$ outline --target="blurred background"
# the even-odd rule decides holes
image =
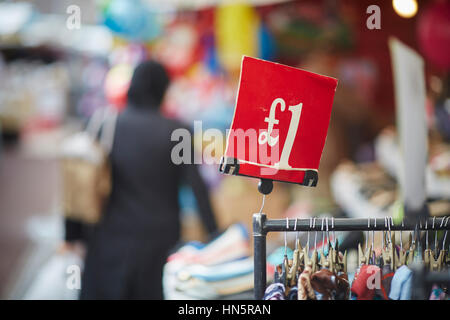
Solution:
[[[203,120],[203,129],[216,128],[225,132],[232,120],[239,76],[241,58],[243,54],[293,66],[339,79],[326,143],[319,171],[319,182],[316,188],[276,183],[264,209],[270,218],[305,218],[324,215],[338,217],[374,217],[395,216],[399,197],[395,166],[397,148],[394,88],[388,38],[395,37],[422,55],[425,60],[425,79],[427,91],[426,115],[429,132],[429,164],[427,170],[427,197],[432,215],[445,215],[450,211],[450,102],[449,98],[450,42],[449,1],[430,0],[388,1],[358,0],[249,0],[245,1],[193,0],[38,0],[33,1],[0,1],[0,298],[25,298],[42,267],[53,255],[63,239],[62,188],[59,152],[62,139],[81,129],[95,109],[110,105],[120,111],[126,106],[126,93],[134,66],[145,59],[156,58],[168,69],[172,81],[163,105],[163,113],[192,127],[194,120]],[[203,164],[200,170],[210,190],[215,214],[221,231],[239,222],[251,233],[251,216],[262,206],[256,179],[221,175],[217,165]],[[183,241],[204,241],[206,236],[198,218],[195,201],[189,188],[181,188],[179,198],[182,208]],[[374,4],[380,7],[381,19],[380,29],[368,29],[366,8]],[[268,249],[282,244],[282,234],[270,235]],[[218,161],[223,154],[219,147],[214,153]]]

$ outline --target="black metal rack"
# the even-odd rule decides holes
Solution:
[[[311,224],[311,219],[268,220],[264,213],[258,213],[253,215],[254,262],[254,294],[256,300],[261,300],[264,294],[267,280],[266,269],[266,237],[269,232],[324,231],[323,226],[323,222],[327,218],[315,218],[319,223]],[[382,218],[374,219],[328,218],[328,223],[329,231],[377,231],[390,230],[394,231],[421,230],[450,230],[450,224],[445,221],[445,217],[424,219],[421,224],[409,223],[406,221],[399,225],[392,224],[391,219],[387,220]]]

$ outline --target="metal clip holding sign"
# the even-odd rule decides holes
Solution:
[[[273,190],[273,180],[313,187],[318,183],[318,169],[329,125],[333,100],[337,84],[336,79],[280,64],[244,56],[242,62],[239,87],[233,119],[227,139],[227,146],[219,168],[222,173],[260,178],[258,189],[264,196]]]

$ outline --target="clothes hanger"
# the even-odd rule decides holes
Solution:
[[[325,245],[325,240],[324,223],[324,219],[322,218],[321,230],[322,234],[322,250],[319,263],[322,269],[324,268],[326,269],[330,269],[330,267],[332,267],[330,262],[329,259],[330,258],[329,251],[326,257],[325,254],[325,249],[324,251]],[[327,222],[328,225],[328,220],[326,220]]]
[[[296,275],[297,274],[303,270],[305,266],[305,257],[303,248],[301,245],[300,239],[297,237],[296,241],[296,245],[298,249],[299,253],[297,263]]]
[[[368,246],[369,231],[366,231],[365,242],[365,247],[364,251],[362,250],[360,242],[358,245],[358,268],[363,265],[369,264],[369,260],[371,255],[372,248]],[[368,218],[368,230],[370,227],[370,218]]]
[[[292,264],[288,274],[288,282],[291,287],[295,286],[297,281],[297,276],[299,265],[300,257],[300,253],[302,250],[300,242],[298,236],[298,232],[296,232],[295,251],[294,249]],[[297,227],[297,222],[298,218],[295,219],[294,231],[296,231]]]
[[[426,236],[425,241],[425,249],[423,254],[423,258],[425,266],[428,268],[430,267],[430,262],[432,253],[430,249],[429,250],[428,228],[427,219],[425,222],[425,231],[426,229],[425,236]]]
[[[434,257],[438,256],[439,251],[438,253],[437,238],[437,230],[435,230],[435,225],[435,221],[436,217],[433,217],[432,228],[432,229],[436,231],[434,231],[435,238],[434,247]]]
[[[406,264],[409,265],[414,261],[415,257],[415,252],[417,245],[416,247],[417,229],[418,226],[417,223],[416,223],[413,233],[410,246],[409,246],[407,259]],[[410,239],[411,237],[411,232],[410,234]]]
[[[393,254],[393,271],[396,271],[398,267],[398,256],[396,248],[396,231],[392,232],[391,227],[391,226],[394,227],[394,222],[392,217],[388,217],[388,222],[390,218],[391,223],[389,227],[389,232],[390,242]]]
[[[303,248],[303,256],[305,267],[308,265],[312,266],[312,264],[311,260],[309,256],[310,240],[310,230],[312,229],[313,225],[313,220],[310,216],[309,230],[308,228],[307,235],[307,243],[305,248]]]
[[[323,246],[322,249],[321,264],[322,268],[311,276],[311,284],[316,291],[322,294],[322,300],[328,300],[345,299],[348,297],[350,289],[348,278],[346,271],[346,252],[341,259],[338,254],[336,237],[334,240],[335,246],[333,249],[329,227],[328,218],[325,218],[325,231],[327,238],[327,255],[325,258],[325,252],[324,248],[325,244],[325,234],[323,234],[322,239]],[[334,233],[334,220],[332,217],[332,227]],[[323,227],[321,227],[322,233],[323,231]]]
[[[416,241],[417,247],[414,259],[413,260],[418,263],[424,263],[424,256],[422,248],[423,247],[421,239],[421,231],[418,231],[417,236],[417,240],[419,241]],[[419,221],[419,230],[422,230],[422,221]]]
[[[318,264],[318,260],[317,241],[317,230],[315,230],[314,244],[314,249],[312,253],[311,259],[311,263],[312,273],[314,273],[319,269]],[[315,229],[315,222],[316,218],[313,218],[313,228]]]
[[[330,270],[336,274],[339,272],[339,267],[336,263],[338,252],[336,250],[335,245],[334,247],[331,240],[330,233],[328,223],[328,218],[326,218],[326,229],[328,242],[327,240],[328,253],[328,257],[330,262]],[[331,222],[333,230],[334,228],[334,217],[331,217]]]
[[[313,259],[309,257],[310,237],[310,232],[315,226],[315,218],[310,218],[310,222],[309,226],[307,243],[305,248],[303,248],[304,265],[304,269],[298,278],[298,300],[315,300],[316,298],[315,293],[311,285],[310,280],[311,275],[316,271],[312,269],[314,265],[315,267],[315,263],[313,263]]]
[[[283,262],[282,267],[282,274],[281,278],[283,282],[282,282],[286,287],[287,285],[287,275],[289,268],[289,264],[287,254],[287,231],[285,231],[284,234],[284,249],[285,249]],[[286,230],[289,230],[289,220],[286,216]]]
[[[281,266],[277,266],[275,271],[274,278],[274,282],[280,283],[284,285],[286,288],[287,282],[287,273],[289,269],[289,267],[287,255],[287,231],[285,231],[284,234],[284,256],[283,261],[281,264]],[[287,217],[286,219],[286,228],[288,231],[289,227],[289,221]]]
[[[331,244],[330,237],[329,229],[328,216],[326,219],[326,227],[327,245],[327,258],[329,261],[329,269],[334,272],[336,272],[336,266],[334,265],[334,261],[333,256],[335,256],[335,252],[334,249]]]
[[[287,273],[287,282],[291,287],[291,281],[293,276],[292,271],[293,273],[293,268],[296,263],[298,256],[298,251],[295,242],[295,244],[292,261],[290,266],[288,266]],[[296,228],[297,219],[295,221],[294,230],[295,232]],[[295,278],[295,275],[294,276]]]
[[[334,274],[330,269],[329,255],[325,256],[325,241],[324,222],[324,218],[321,218],[322,245],[319,266],[320,264],[320,269],[311,275],[311,284],[315,291],[322,294],[322,300],[329,300],[334,297],[333,292],[337,291],[336,290],[336,284],[331,280],[336,278]]]
[[[445,230],[444,236],[442,240],[442,247],[441,251],[445,252],[444,253],[443,262],[442,260],[443,268],[449,258],[448,255],[448,251],[445,247],[445,243],[447,239],[447,236],[448,230]],[[450,216],[446,217],[445,217],[442,219],[440,227],[441,227],[441,229],[444,224],[444,219],[445,221],[445,227],[447,227],[448,221],[449,219],[450,221]]]
[[[429,270],[432,271],[441,271],[442,267],[443,267],[444,257],[444,252],[440,251],[438,256],[437,239],[437,230],[435,230],[435,218],[437,217],[433,217],[432,229],[434,230],[435,236],[435,244],[434,252],[430,250],[429,253]]]
[[[388,241],[385,241],[384,236],[385,236],[385,232],[383,230],[383,236],[382,241],[383,239],[381,255],[382,254],[383,265],[390,265],[392,271],[393,269],[394,271],[395,264],[395,260],[393,250],[392,240],[390,231],[390,225],[389,218],[385,216],[385,227],[387,227],[389,231],[388,235],[389,237]],[[386,246],[385,247],[385,242],[388,242]]]
[[[372,230],[372,237],[371,250],[372,250],[370,259],[369,260],[369,264],[375,265],[376,263],[376,254],[374,244],[375,230],[377,225],[376,224],[376,218],[374,218],[374,228]]]
[[[445,246],[446,242],[446,239],[448,231],[447,229],[444,234],[444,235],[442,243],[442,250],[444,253],[443,263],[446,264],[444,263],[448,264],[449,260],[448,251]],[[445,221],[445,227],[447,227],[448,222],[450,218],[450,216],[447,217],[441,220],[441,228],[445,219],[446,223]]]
[[[335,251],[338,250],[338,239],[337,239],[334,227],[334,217],[332,217],[331,220],[332,227],[333,231],[332,230],[333,238],[334,245],[333,247]]]
[[[322,245],[320,259],[319,264],[321,268],[328,268],[328,261],[326,261],[324,250],[325,245],[325,241],[324,224],[324,220],[322,216],[321,221],[321,227],[322,241]]]
[[[314,290],[311,285],[311,275],[313,274],[312,267],[313,265],[311,260],[306,253],[305,256],[305,267],[301,274],[299,275],[298,280],[297,288],[298,294],[298,300],[315,300],[316,296]],[[312,221],[310,221],[310,226],[312,226]],[[308,240],[308,247],[309,245],[309,238]],[[303,249],[307,252],[306,248]]]
[[[372,247],[369,247],[369,231],[366,232],[365,250],[364,256],[365,258],[365,263],[368,264],[369,264],[369,260],[371,255]],[[370,218],[368,218],[368,229],[370,229]]]
[[[333,253],[333,266],[336,277],[333,281],[335,281],[337,289],[336,295],[336,299],[343,300],[348,299],[350,292],[350,284],[348,279],[347,268],[347,251],[346,249],[341,259],[339,253],[338,246],[338,242],[335,236],[334,223],[334,216],[331,220],[333,230],[333,234],[335,246],[332,251]],[[337,261],[337,263],[334,262]]]
[[[337,250],[338,250],[338,245],[335,234],[334,225],[334,217],[331,217],[331,226],[333,230],[332,232],[333,236],[333,240],[332,242],[328,232],[329,244],[329,252],[330,258],[332,262],[332,271],[337,274],[339,271],[339,261],[338,256],[339,254]],[[328,230],[328,225],[327,227],[327,232]],[[333,244],[334,241],[334,246]]]
[[[299,237],[299,233],[297,230],[296,235],[296,247],[298,250],[297,267],[295,270],[296,275],[298,276],[298,273],[302,271],[304,268],[305,263],[304,258],[304,253]],[[297,224],[297,219],[296,222]],[[296,227],[295,228],[296,230]]]
[[[385,230],[382,230],[381,245],[381,249],[379,263],[379,267],[381,268],[383,264],[386,264],[383,257],[385,248],[386,246],[385,241],[386,243],[386,234]],[[384,221],[385,229],[387,229],[386,217],[385,216]],[[388,259],[390,258],[388,257],[387,257]]]
[[[339,245],[337,239],[335,239],[335,260],[334,264],[336,269],[337,274],[346,274],[347,272],[347,251],[346,249],[341,259],[339,248]],[[333,234],[334,232],[334,221],[332,218],[332,222]]]
[[[392,269],[392,271],[396,271],[398,267],[398,263],[399,257],[397,253],[396,246],[396,231],[392,232],[391,227],[391,226],[394,227],[394,222],[392,217],[387,217],[389,233],[389,240],[390,246],[392,250],[393,262],[391,267]],[[390,225],[389,223],[390,220]]]
[[[398,268],[404,265],[406,265],[407,261],[408,253],[403,247],[403,243],[402,230],[400,230],[400,248],[398,257],[397,262],[397,266]],[[402,219],[402,227],[404,227],[404,222]],[[409,244],[411,241],[411,237],[409,237]]]

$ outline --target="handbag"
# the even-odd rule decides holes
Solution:
[[[63,185],[63,206],[64,216],[73,220],[88,224],[96,224],[100,220],[104,205],[110,194],[112,187],[112,181],[111,166],[109,157],[113,144],[117,116],[117,112],[112,110],[112,108],[103,108],[94,112],[85,130],[75,134],[64,141],[62,147],[62,157],[61,161]]]

